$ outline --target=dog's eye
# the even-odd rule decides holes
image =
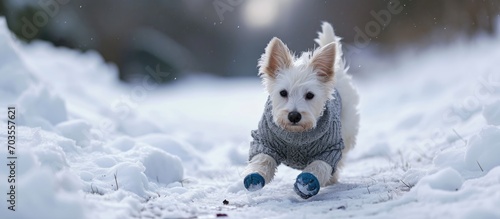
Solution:
[[[280,95],[283,97],[287,97],[288,94],[286,90],[282,90],[281,92],[280,90]]]
[[[305,97],[307,100],[310,100],[314,98],[314,94],[310,92],[308,92]]]

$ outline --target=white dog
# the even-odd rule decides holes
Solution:
[[[351,77],[346,74],[347,69],[343,59],[340,38],[335,35],[332,26],[325,22],[316,41],[320,46],[312,52],[305,52],[299,57],[295,57],[281,40],[274,37],[267,46],[264,53],[259,61],[259,73],[269,95],[261,121],[257,130],[252,131],[253,140],[251,144],[249,163],[244,173],[245,177],[244,184],[247,190],[252,191],[258,190],[273,179],[277,166],[282,163],[293,168],[304,170],[297,177],[294,187],[295,192],[305,199],[316,195],[321,187],[337,182],[338,178],[338,169],[343,166],[342,157],[355,146],[359,123],[359,115],[357,109],[358,101],[358,94],[352,83]]]

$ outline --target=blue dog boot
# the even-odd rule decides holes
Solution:
[[[244,178],[244,185],[247,190],[252,192],[255,191],[259,190],[264,187],[265,183],[265,181],[263,177],[259,174],[257,173],[253,173],[248,175]]]
[[[312,174],[310,173],[304,172],[300,174],[299,174],[294,185],[294,191],[301,197],[305,199],[307,199],[315,195],[319,192],[320,187],[318,179]]]

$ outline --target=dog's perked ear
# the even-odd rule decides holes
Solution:
[[[270,79],[275,79],[277,75],[279,70],[285,69],[291,66],[293,61],[293,57],[288,48],[281,40],[276,37],[274,37],[269,43],[266,48],[264,53],[261,57],[258,64],[259,68],[259,75],[263,76]]]
[[[332,42],[315,51],[311,60],[311,65],[313,69],[317,72],[317,74],[321,80],[321,81],[326,82],[331,81],[334,77],[334,67],[336,51],[336,47],[335,43]]]

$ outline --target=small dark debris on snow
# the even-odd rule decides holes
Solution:
[[[224,213],[218,213],[217,212],[216,217],[227,217],[228,215]]]
[[[230,202],[225,199],[223,202],[224,205],[228,205],[229,203]]]
[[[345,210],[347,208],[344,206],[340,206],[336,208],[340,210]]]

